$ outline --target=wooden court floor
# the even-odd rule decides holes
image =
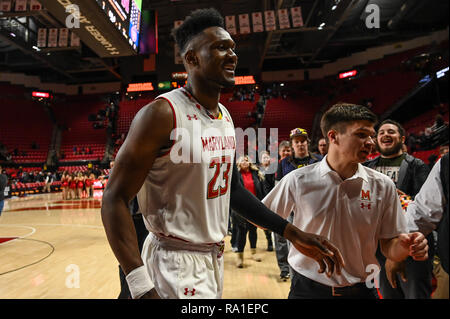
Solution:
[[[118,264],[108,244],[102,224],[100,215],[101,199],[99,194],[93,199],[62,201],[60,192],[6,200],[4,211],[0,217],[0,299],[116,299],[120,290]],[[236,254],[231,251],[230,237],[227,237],[224,256],[225,266],[223,299],[287,299],[290,282],[280,282],[275,252],[266,252],[267,242],[264,232],[258,229],[258,253],[263,259],[261,263],[251,260],[248,242],[245,251],[246,268],[241,269],[235,268]]]

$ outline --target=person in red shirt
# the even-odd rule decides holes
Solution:
[[[69,184],[68,179],[69,176],[67,171],[64,171],[61,178],[61,183],[62,195],[62,199],[65,200],[67,199],[68,195]]]
[[[87,197],[92,198],[93,196],[93,184],[95,177],[96,176],[92,173],[91,172],[89,176],[86,176],[85,182],[86,194]]]
[[[257,231],[256,226],[245,219],[233,211],[235,225],[232,226],[236,228],[236,242],[238,258],[236,266],[239,268],[244,268],[244,248],[246,244],[246,237],[248,232],[252,257],[253,260],[260,262],[262,258],[256,253],[257,235]],[[247,190],[251,192],[256,197],[261,200],[267,193],[267,187],[264,176],[255,164],[249,162],[248,156],[242,156],[237,161],[237,167],[240,173],[241,182]]]
[[[80,172],[78,172],[76,179],[76,186],[77,184],[76,195],[77,199],[82,199],[83,197],[84,181],[84,177],[82,173]]]
[[[75,199],[76,197],[76,190],[77,186],[76,177],[74,173],[70,174],[68,179],[69,187],[69,195],[67,199]]]

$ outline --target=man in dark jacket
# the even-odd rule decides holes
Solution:
[[[319,161],[323,158],[321,155],[317,154],[310,153],[308,147],[310,142],[307,131],[301,128],[296,128],[291,131],[290,135],[291,145],[293,150],[293,154],[287,157],[280,162],[276,175],[276,180],[278,181],[287,174],[295,169],[300,168],[304,166],[312,164]]]
[[[295,169],[299,168],[318,162],[322,160],[322,156],[318,154],[313,154],[309,152],[309,146],[310,140],[307,131],[301,128],[296,128],[290,131],[290,139],[292,150],[293,150],[292,155],[286,157],[280,161],[277,170],[275,177],[275,183],[279,182],[282,178]],[[282,237],[275,234],[275,243],[277,262],[280,269],[280,279],[283,281],[287,281],[290,277],[291,270],[287,260],[289,252],[288,242]],[[292,214],[287,220],[292,223]]]
[[[414,197],[419,191],[426,179],[429,173],[429,168],[423,161],[408,154],[402,151],[402,147],[405,140],[405,132],[402,126],[397,122],[389,119],[382,122],[379,127],[377,134],[377,147],[381,155],[372,160],[366,162],[362,164],[385,174],[391,178],[396,185],[399,195]],[[409,257],[406,261],[406,270],[407,282],[401,281],[396,289],[392,288],[387,279],[384,265],[385,259],[378,249],[377,256],[378,260],[381,266],[380,277],[380,290],[384,299],[430,299],[432,290],[432,280],[433,240],[432,233],[427,238],[430,247],[429,258],[425,261],[415,261]]]

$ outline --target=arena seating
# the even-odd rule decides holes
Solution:
[[[294,98],[288,95],[286,99],[281,98],[283,97],[274,98],[267,100],[265,115],[263,122],[262,127],[268,129],[277,127],[279,140],[289,140],[289,134],[291,130],[298,127],[303,128],[310,132],[311,130],[315,115],[325,100],[323,97],[309,97],[304,95]]]
[[[230,101],[233,95],[232,93],[222,93],[221,96],[220,101],[227,109],[232,117],[235,127],[245,129],[255,123],[255,118],[248,114],[256,111],[256,104],[259,99],[259,94],[255,94],[254,101],[245,100],[241,101],[234,100]]]
[[[137,112],[144,106],[153,101],[153,98],[144,98],[146,99],[128,100],[124,100],[120,102],[117,125],[117,135],[125,134],[126,135],[129,129],[131,123]]]
[[[88,120],[90,114],[96,114],[101,110],[106,108],[106,102],[101,100],[101,96],[91,96],[87,95],[85,96],[68,98],[65,102],[56,104],[53,108],[58,122],[67,128],[62,134],[60,153],[65,155],[60,160],[61,162],[87,160],[101,160],[104,154],[106,139],[106,129],[93,129],[93,122]],[[91,148],[92,154],[82,154],[81,151],[84,148]],[[79,154],[74,153],[74,147],[78,150]]]
[[[25,90],[19,86],[0,84],[0,104],[2,107],[2,114],[0,117],[0,142],[3,143],[8,151],[12,156],[12,161],[19,163],[32,162],[41,163],[46,161],[50,143],[53,126],[43,106],[39,103],[26,98],[26,94]],[[33,149],[32,144],[36,143],[38,149]],[[13,154],[15,149],[17,149],[17,155]]]
[[[428,164],[429,162],[429,156],[433,154],[437,156],[438,159],[440,157],[439,148],[439,147],[436,148],[431,150],[419,151],[413,152],[411,155],[422,160],[423,161]]]

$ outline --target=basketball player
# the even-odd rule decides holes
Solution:
[[[161,95],[154,101],[140,110],[133,121],[126,139],[117,155],[115,165],[104,193],[102,208],[102,219],[110,245],[124,272],[133,298],[221,298],[223,283],[223,239],[226,235],[230,202],[232,207],[244,217],[263,228],[267,228],[288,238],[299,251],[318,262],[320,272],[330,276],[335,271],[339,274],[344,265],[339,251],[324,237],[302,232],[268,209],[239,183],[238,172],[234,165],[235,147],[234,127],[229,112],[219,102],[221,88],[233,86],[237,57],[234,52],[235,43],[224,29],[223,17],[214,9],[201,9],[193,12],[175,32],[175,38],[188,74],[188,82],[186,86]],[[146,227],[150,232],[144,243],[141,258],[132,219],[127,206],[136,194]],[[186,161],[176,157],[191,143]],[[195,161],[198,145],[202,161]],[[195,137],[199,127],[202,135]]]

